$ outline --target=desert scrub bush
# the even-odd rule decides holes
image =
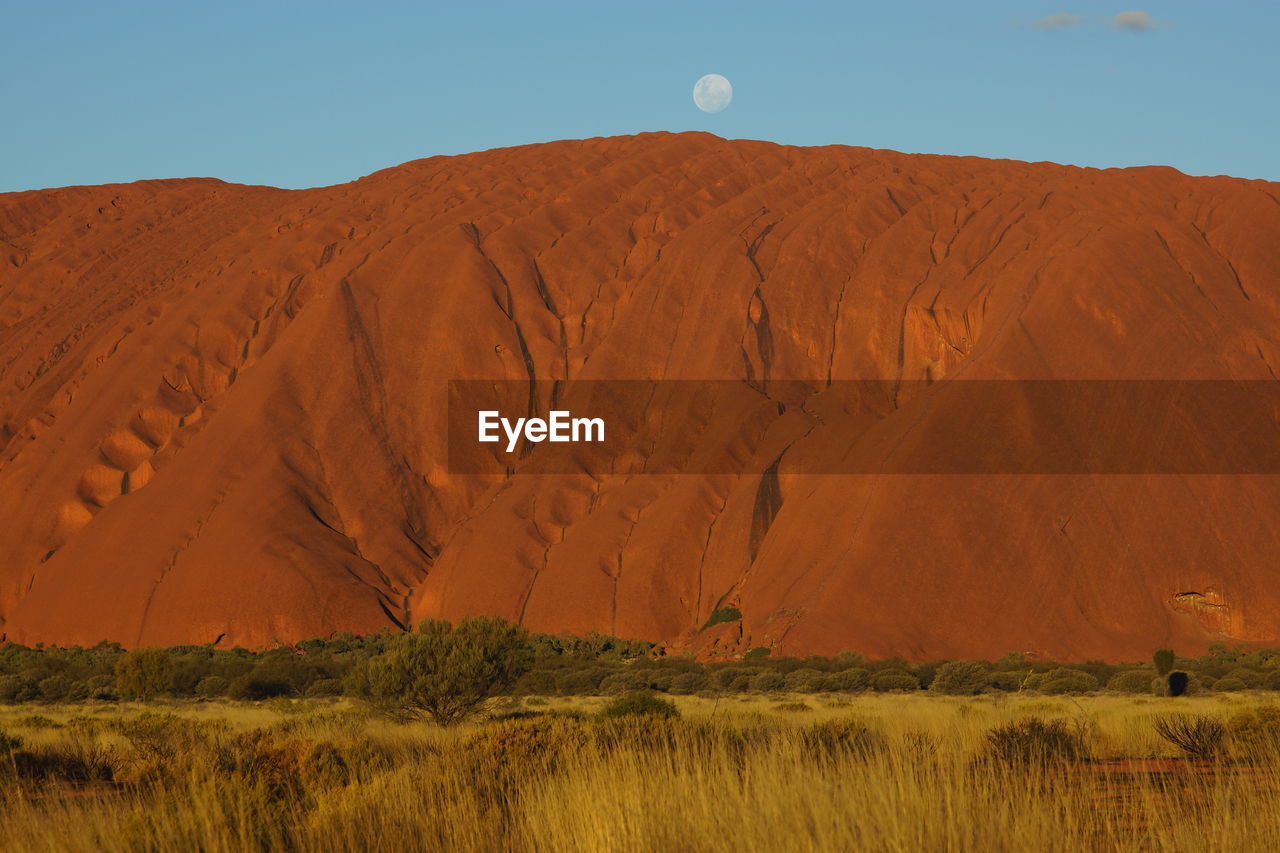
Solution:
[[[456,628],[445,620],[425,620],[415,632],[397,636],[384,654],[364,663],[368,698],[380,708],[411,717],[427,717],[441,725],[454,725],[475,713],[485,700],[510,688],[532,664],[527,632],[522,628],[499,619],[482,617],[463,620]]]
[[[597,693],[603,680],[611,674],[610,670],[602,667],[592,667],[584,669],[567,670],[558,674],[555,679],[556,692],[561,695],[585,695]]]
[[[17,704],[35,700],[39,695],[38,683],[32,679],[21,675],[11,674],[0,676],[0,703]]]
[[[704,671],[691,671],[674,675],[669,686],[669,693],[677,695],[690,695],[708,689],[711,683],[710,679]]]
[[[214,747],[216,740],[231,733],[227,721],[198,721],[170,713],[159,714],[147,712],[136,717],[112,720],[109,726],[128,743],[130,751],[120,766],[120,775],[132,781],[160,783],[180,776],[207,759]]]
[[[794,712],[809,712],[813,710],[812,706],[805,702],[801,701],[794,701],[792,702],[785,702],[779,703],[773,706],[773,711],[785,712],[789,713]]]
[[[838,719],[822,722],[802,729],[799,734],[801,743],[806,752],[815,757],[835,757],[846,755],[865,757],[882,752],[887,744],[884,737],[858,719]]]
[[[1028,675],[1028,671],[1012,671],[1005,670],[990,673],[987,678],[988,685],[995,690],[1005,692],[1016,692],[1021,690]]]
[[[986,666],[980,663],[967,661],[953,661],[942,664],[936,671],[929,688],[933,692],[949,695],[975,695],[982,692],[988,685],[988,671]]]
[[[887,670],[872,676],[871,683],[876,692],[909,692],[918,690],[920,686],[918,679],[914,676],[901,670]]]
[[[116,683],[114,676],[100,674],[88,678],[85,683],[87,688],[89,699],[112,701],[117,700]]]
[[[204,677],[197,682],[194,688],[195,694],[199,697],[207,699],[219,698],[227,695],[231,683],[225,677],[213,675]]]
[[[463,740],[461,748],[473,773],[478,777],[499,773],[522,772],[548,773],[578,754],[590,741],[588,728],[579,723],[547,714],[533,719],[498,722],[484,726]]]
[[[1157,677],[1151,670],[1125,670],[1114,674],[1106,683],[1107,690],[1123,693],[1150,694],[1154,692],[1153,685]]]
[[[1088,693],[1097,690],[1099,683],[1095,676],[1087,672],[1071,668],[1059,667],[1042,674],[1033,675],[1026,680],[1026,687],[1048,694],[1055,695]]]
[[[42,785],[61,784],[77,787],[112,781],[115,769],[111,754],[91,737],[71,737],[52,743],[36,745],[26,744],[21,738],[0,731],[0,780],[8,778],[23,782],[34,782]]]
[[[1225,676],[1214,681],[1210,688],[1215,692],[1241,692],[1249,689],[1249,686],[1242,679],[1232,676]]]
[[[670,718],[679,717],[679,711],[675,703],[659,697],[649,691],[637,691],[615,699],[600,710],[599,716],[604,719],[628,716],[653,716]]]
[[[1227,721],[1225,725],[1233,750],[1244,757],[1252,759],[1280,757],[1280,707],[1272,705],[1265,705],[1235,713]]]
[[[556,674],[553,670],[539,669],[534,669],[523,674],[512,687],[512,693],[519,695],[548,695],[556,692]]]
[[[739,621],[743,618],[739,609],[735,607],[724,607],[713,610],[704,624],[701,630],[705,630],[715,625],[728,622]]]
[[[601,680],[598,688],[601,693],[615,695],[638,691],[650,688],[649,682],[638,673],[630,672],[619,672],[608,676]]]
[[[18,718],[13,721],[13,725],[22,728],[34,730],[50,729],[54,730],[63,728],[63,724],[46,716],[36,714],[34,715],[27,715]]]
[[[141,648],[126,652],[117,661],[114,668],[117,694],[123,698],[147,700],[167,690],[172,680],[172,668],[168,651],[161,648]]]
[[[987,743],[984,757],[990,762],[1002,765],[1044,765],[1060,762],[1078,761],[1086,757],[1087,752],[1083,737],[1063,719],[1047,719],[1033,716],[992,729],[987,734]]]
[[[754,667],[736,666],[717,666],[711,669],[709,676],[712,687],[723,690],[733,690],[735,684],[741,684],[744,690],[749,683],[750,677],[757,673],[758,669]]]
[[[286,680],[268,675],[251,672],[236,678],[229,683],[226,694],[230,698],[243,701],[262,701],[279,697],[291,696],[294,692],[294,686]]]
[[[306,689],[306,697],[309,699],[322,699],[342,695],[342,679],[317,679]]]
[[[819,670],[807,667],[794,670],[786,674],[784,678],[784,684],[786,689],[793,692],[810,693],[821,692],[825,686],[827,674]]]
[[[1261,687],[1263,682],[1263,675],[1255,671],[1241,667],[1237,667],[1228,672],[1225,677],[1237,679],[1246,685],[1246,689],[1255,689]]]
[[[867,669],[855,667],[842,670],[831,674],[826,677],[826,689],[835,692],[857,692],[867,690],[871,681]]]
[[[1248,690],[1250,686],[1240,679],[1232,678],[1227,674],[1218,680],[1214,681],[1211,689],[1216,693],[1239,693],[1243,690]]]
[[[1163,739],[1176,746],[1190,757],[1200,759],[1211,759],[1221,751],[1226,732],[1225,727],[1221,721],[1205,715],[1185,715],[1179,714],[1158,717],[1153,720],[1153,726],[1157,734]]]
[[[783,675],[773,670],[764,670],[751,677],[749,682],[750,690],[758,692],[775,692],[782,689],[785,685],[785,680]]]

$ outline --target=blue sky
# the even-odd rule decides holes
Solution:
[[[541,141],[662,130],[706,130],[720,135],[806,145],[835,144],[1108,166],[1167,164],[1187,172],[1280,180],[1280,52],[1276,48],[1280,3],[1196,0],[1139,5],[901,0],[874,2],[629,2],[345,3],[262,0],[255,2],[80,2],[0,0],[0,191],[159,177],[211,176],[238,182],[300,187],[342,182],[409,159]],[[717,115],[698,112],[689,94],[696,78],[710,71],[728,76],[735,88],[732,106]]]

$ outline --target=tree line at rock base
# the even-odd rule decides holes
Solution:
[[[600,635],[581,637],[532,634],[499,619],[475,618],[452,624],[430,619],[410,633],[342,634],[261,651],[194,646],[126,650],[111,642],[83,648],[0,644],[0,704],[140,700],[160,697],[259,701],[276,697],[349,697],[401,708],[406,693],[442,695],[440,717],[460,716],[492,695],[614,695],[643,690],[669,694],[902,692],[926,690],[949,695],[1012,692],[1070,694],[1100,691],[1165,695],[1170,671],[1186,674],[1185,693],[1280,689],[1280,650],[1215,647],[1200,657],[1176,658],[1170,650],[1158,650],[1150,663],[1059,663],[1009,655],[994,661],[944,661],[912,663],[899,659],[868,660],[850,651],[830,657],[774,658],[761,650],[735,661],[707,662],[665,653],[655,644]]]

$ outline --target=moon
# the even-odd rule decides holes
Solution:
[[[731,103],[733,92],[731,82],[723,76],[718,74],[707,74],[700,78],[693,87],[693,100],[696,106],[701,110],[708,113],[715,113],[723,110]]]

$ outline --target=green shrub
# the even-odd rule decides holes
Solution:
[[[224,677],[215,675],[202,678],[195,686],[195,692],[197,696],[209,699],[226,696],[231,683]]]
[[[1021,690],[1027,677],[1027,671],[999,671],[988,674],[988,684],[991,688],[999,691],[1014,692]]]
[[[739,609],[735,607],[722,607],[714,610],[703,625],[701,630],[705,630],[718,624],[729,622],[739,621],[743,618]]]
[[[1226,724],[1226,729],[1231,741],[1233,749],[1246,757],[1255,758],[1267,757],[1274,758],[1280,757],[1280,707],[1269,705],[1261,706],[1236,713],[1229,718]]]
[[[679,711],[674,702],[659,697],[649,691],[639,691],[618,698],[606,705],[598,714],[603,718],[612,718],[628,716],[653,716],[672,718],[679,716]]]
[[[1263,675],[1253,670],[1241,667],[1237,667],[1227,673],[1226,677],[1237,679],[1246,685],[1246,689],[1253,689],[1261,687],[1263,682]]]
[[[669,689],[670,694],[686,695],[700,692],[709,688],[711,683],[710,678],[703,671],[691,671],[673,675]]]
[[[874,689],[878,692],[906,692],[918,690],[920,686],[917,678],[901,670],[887,670],[872,677],[871,682]]]
[[[1109,690],[1123,693],[1144,694],[1153,694],[1153,685],[1157,677],[1151,670],[1125,670],[1115,674],[1107,681],[1106,688]]]
[[[171,681],[171,665],[168,651],[161,648],[142,648],[129,651],[120,657],[115,666],[116,690],[119,696],[128,699],[149,699],[168,689]]]
[[[17,704],[33,700],[39,696],[39,684],[32,679],[18,675],[5,675],[0,677],[0,703]]]
[[[487,698],[510,688],[533,663],[526,630],[499,619],[482,617],[463,620],[456,628],[444,620],[425,620],[415,633],[403,634],[394,639],[385,653],[366,662],[369,699],[386,709],[410,716],[427,716],[442,725],[454,724],[473,714]]]
[[[607,669],[595,667],[581,670],[568,670],[556,676],[556,690],[561,695],[585,695],[597,693],[602,682],[610,673]]]
[[[1280,690],[1280,668],[1269,672],[1264,676],[1261,685],[1264,689],[1271,690]]]
[[[747,661],[753,661],[767,659],[770,655],[772,650],[767,647],[753,647],[743,654],[742,660]]]
[[[1173,650],[1169,649],[1159,649],[1153,655],[1153,662],[1155,666],[1157,675],[1162,676],[1166,676],[1172,671],[1175,661],[1175,656]]]
[[[1098,689],[1098,679],[1091,674],[1080,670],[1068,668],[1056,668],[1044,674],[1037,679],[1036,689],[1043,693],[1055,695],[1087,693]]]
[[[227,687],[227,694],[231,699],[246,701],[263,701],[271,698],[291,695],[294,691],[293,686],[287,681],[255,673],[250,673],[232,680]]]
[[[342,695],[343,689],[343,683],[341,679],[333,678],[327,678],[325,679],[319,679],[312,683],[307,689],[305,695],[312,698],[325,697],[333,697]]]
[[[1215,692],[1239,692],[1249,689],[1248,685],[1241,679],[1233,676],[1227,676],[1213,681],[1212,688]]]
[[[986,666],[980,663],[964,661],[952,661],[941,665],[936,671],[929,689],[934,692],[949,695],[974,695],[982,692],[988,685],[988,671]]]
[[[143,713],[136,717],[113,721],[112,727],[127,740],[136,753],[146,759],[158,762],[171,761],[176,758],[188,759],[195,755],[215,737],[229,732],[229,725],[224,721],[200,721],[186,718],[170,713]]]
[[[618,672],[604,678],[599,685],[599,691],[605,694],[618,695],[648,689],[649,685],[647,680],[635,672]]]
[[[778,672],[771,670],[765,670],[758,673],[750,678],[750,689],[759,692],[775,692],[783,689],[786,683],[784,677]]]
[[[866,690],[869,686],[870,681],[868,671],[863,668],[855,667],[842,670],[827,676],[827,690],[842,692],[857,692]]]
[[[40,698],[48,702],[58,702],[66,699],[72,685],[71,680],[63,675],[54,675],[41,680],[38,684]]]
[[[87,698],[101,700],[113,701],[118,698],[116,690],[116,681],[114,676],[104,675],[96,675],[91,677],[85,682],[88,694]]]
[[[816,669],[810,668],[800,668],[786,674],[784,678],[784,683],[787,690],[795,692],[810,693],[820,692],[825,688],[827,674]]]
[[[757,672],[757,668],[740,666],[719,666],[713,668],[710,673],[710,678],[713,686],[720,689],[731,690],[735,689],[734,685],[740,681],[743,687],[738,689],[744,689],[749,682],[749,678]]]
[[[1085,757],[1087,752],[1082,736],[1060,719],[1046,720],[1039,717],[1028,718],[995,728],[988,732],[985,757],[992,762],[1007,765],[1042,765],[1064,761],[1078,761]]]
[[[550,695],[557,692],[556,673],[549,670],[532,670],[521,676],[513,687],[513,693],[521,695]]]

